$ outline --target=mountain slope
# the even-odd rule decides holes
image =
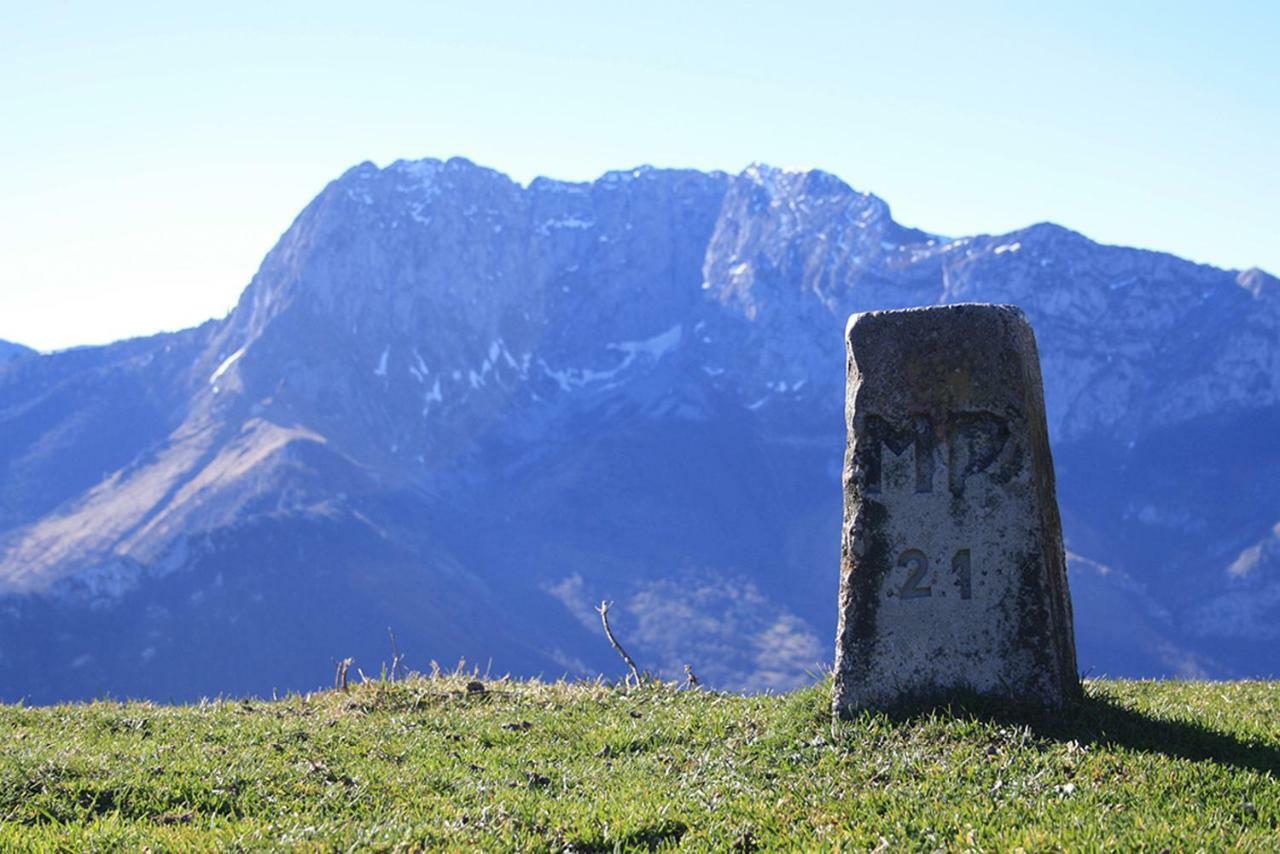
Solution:
[[[32,354],[36,352],[22,345],[0,339],[0,365],[18,357]]]
[[[1024,307],[1039,336],[1077,604],[1082,667],[1125,675],[1274,673],[1280,665],[1262,630],[1236,627],[1238,584],[1224,568],[1268,535],[1280,514],[1280,281],[1260,271],[1227,272],[1151,252],[1104,246],[1047,223],[1004,236],[946,239],[895,224],[885,203],[826,174],[753,167],[736,176],[641,168],[580,185],[539,179],[526,186],[459,159],[356,166],[323,190],[284,234],[228,317],[185,332],[20,360],[0,370],[0,588],[8,593],[0,637],[4,697],[63,698],[108,690],[165,697],[310,686],[324,680],[330,656],[384,660],[388,624],[411,655],[449,661],[461,656],[522,673],[587,673],[615,667],[591,606],[616,598],[619,626],[645,663],[675,673],[687,661],[715,685],[786,688],[830,657],[840,508],[844,318],[854,310],[957,301],[1013,302]],[[1250,627],[1280,616],[1280,603],[1251,598]],[[1275,585],[1263,561],[1250,584]]]

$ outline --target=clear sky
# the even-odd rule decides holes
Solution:
[[[888,200],[898,221],[944,234],[996,233],[1051,219],[1101,241],[1161,249],[1222,267],[1280,269],[1280,2],[830,3],[605,2],[557,3],[93,2],[0,2],[0,337],[51,349],[188,326],[227,311],[281,231],[326,182],[359,161],[460,154],[525,181],[539,174],[575,180],[645,163],[738,171],[752,161],[823,168]]]

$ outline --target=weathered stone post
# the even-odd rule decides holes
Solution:
[[[861,709],[943,698],[948,691],[967,689],[1028,705],[1056,707],[1079,694],[1071,608],[1035,338],[1021,310],[1011,306],[970,304],[857,314],[847,324],[847,447],[844,470],[845,507],[833,708],[839,718]]]

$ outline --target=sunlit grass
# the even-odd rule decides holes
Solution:
[[[1280,849],[1280,683],[1093,682],[1085,702],[1061,715],[1033,720],[1003,713],[992,704],[906,715],[869,714],[831,730],[828,683],[782,696],[736,696],[650,685],[634,690],[597,683],[488,682],[482,692],[457,675],[365,684],[277,701],[222,701],[189,706],[101,703],[43,708],[0,707],[0,850],[152,847],[156,850],[285,847],[387,849],[426,847],[557,850],[827,846],[1006,850],[1012,848]]]

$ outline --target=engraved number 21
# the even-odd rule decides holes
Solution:
[[[924,584],[929,574],[929,559],[923,552],[917,549],[908,549],[899,556],[896,566],[909,569],[908,577],[898,592],[901,599],[923,598],[932,596],[932,586]],[[951,567],[958,580],[961,599],[969,600],[972,595],[970,553],[969,549],[961,549],[954,554],[951,561]]]

